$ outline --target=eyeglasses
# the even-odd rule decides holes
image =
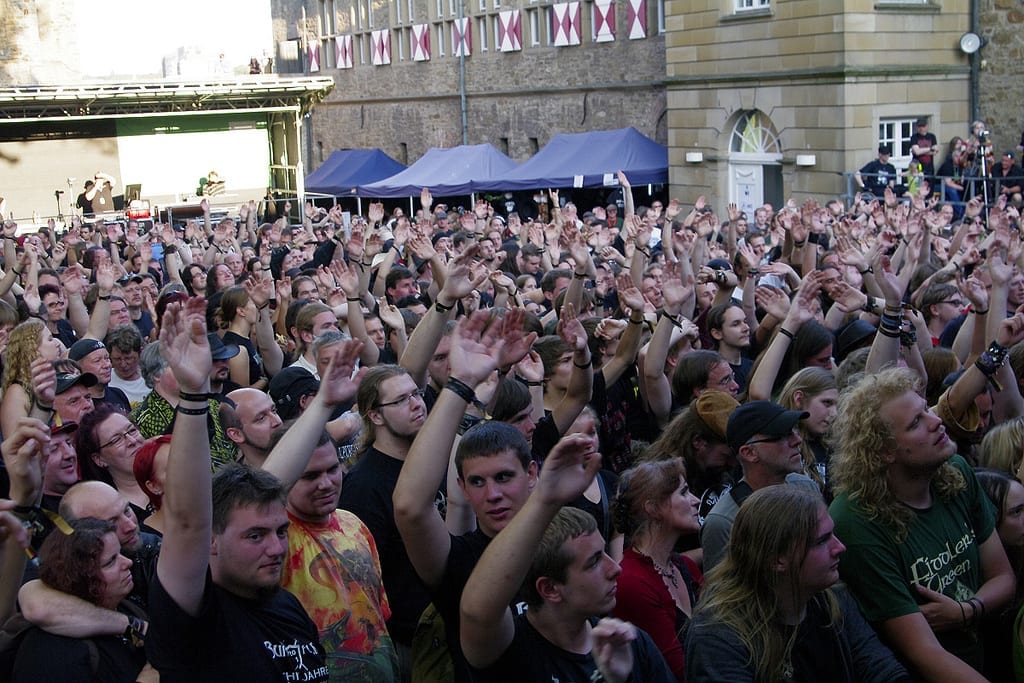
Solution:
[[[376,407],[380,408],[392,406],[402,406],[415,397],[423,400],[425,389],[418,389],[410,393],[392,401],[378,403]]]
[[[950,304],[961,308],[964,304],[963,300],[944,300],[939,302],[941,304]]]
[[[743,445],[751,445],[763,443],[777,443],[790,438],[798,432],[796,426],[788,433],[783,435],[749,440]]]
[[[114,435],[109,441],[99,446],[99,450],[110,446],[119,446],[127,437],[138,438],[140,435],[140,431],[135,425],[131,425],[129,428],[122,432]]]

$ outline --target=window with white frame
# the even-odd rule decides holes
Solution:
[[[657,0],[657,20],[658,34],[661,35],[665,33],[666,29],[665,23],[666,15],[665,0]]]
[[[881,119],[878,126],[878,145],[890,145],[892,149],[891,163],[899,168],[904,168],[908,165],[912,155],[910,150],[911,146],[910,141],[915,132],[915,123],[917,116]]]
[[[403,11],[402,3],[403,5],[403,0],[394,0],[395,20],[397,24],[401,24],[403,21],[402,15]]]
[[[334,0],[320,0],[320,20],[322,28],[322,35],[329,36],[333,36],[336,31],[336,17],[335,4]]]
[[[367,62],[367,44],[369,40],[369,36],[366,34],[361,34],[356,37],[358,43],[359,55],[359,63],[364,66]]]
[[[415,20],[415,4],[414,0],[407,0],[407,15],[408,19],[412,24]]]
[[[487,11],[487,0],[479,0],[479,9],[482,13]]]
[[[533,48],[541,45],[539,14],[540,10],[534,8],[526,10],[528,15],[528,19],[530,30],[530,43]]]
[[[352,25],[361,30],[363,27],[362,6],[360,2],[358,5],[354,5],[350,6],[351,24]]]
[[[437,18],[441,19],[444,15],[444,0],[437,0],[436,6],[437,14]]]
[[[735,5],[734,6],[736,12],[741,12],[761,9],[770,7],[770,0],[734,0]]]
[[[482,52],[486,52],[488,48],[487,16],[478,18],[478,29],[480,49]]]
[[[445,42],[446,32],[444,23],[438,23],[436,27],[437,38],[436,45],[438,52],[438,56],[445,56]]]
[[[367,17],[367,23],[368,27],[372,29],[374,26],[374,22],[373,7],[372,0],[365,0]]]
[[[457,2],[462,0],[449,0],[449,16],[455,16],[457,11]]]

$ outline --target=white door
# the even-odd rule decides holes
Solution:
[[[729,202],[737,204],[739,209],[744,212],[752,220],[754,210],[763,204],[763,166],[759,164],[752,164],[730,163],[729,182]]]

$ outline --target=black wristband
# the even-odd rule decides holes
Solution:
[[[455,304],[453,303],[452,305],[446,306],[441,303],[440,300],[437,300],[434,305],[436,310],[441,313],[446,313],[450,311],[454,308]]]
[[[576,279],[585,279],[587,276],[586,272],[582,274],[574,272],[573,274],[573,278]]]
[[[103,301],[108,301],[112,299],[112,295],[108,295],[104,296],[103,295],[99,295],[96,299]]]
[[[780,326],[779,330],[779,334],[788,338],[791,340],[795,340],[795,335],[790,331]]]
[[[346,301],[351,302],[360,302],[362,301],[361,297],[346,297]]]
[[[574,366],[581,369],[585,369],[592,368],[592,361],[582,364],[576,363],[574,359],[573,364]]]
[[[473,403],[476,399],[474,390],[470,386],[455,378],[450,378],[445,388],[451,391],[468,403]]]
[[[543,386],[543,381],[531,381],[524,378],[520,375],[516,374],[515,379],[521,383],[529,387],[536,387]]]
[[[182,400],[200,402],[206,402],[211,398],[211,394],[207,393],[194,393],[179,391],[179,398]]]
[[[209,411],[209,406],[208,404],[198,408],[186,408],[179,405],[176,408],[176,412],[181,414],[195,416],[207,415]]]

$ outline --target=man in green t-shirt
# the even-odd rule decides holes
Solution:
[[[848,548],[840,562],[840,573],[869,620],[898,655],[928,681],[982,681],[983,644],[977,636],[981,619],[998,612],[1012,597],[1015,583],[1013,573],[994,528],[994,513],[968,464],[959,456],[941,421],[918,392],[921,380],[912,369],[895,368],[867,376],[844,394],[833,428],[837,443],[834,471],[837,496],[830,508],[836,534]]]

